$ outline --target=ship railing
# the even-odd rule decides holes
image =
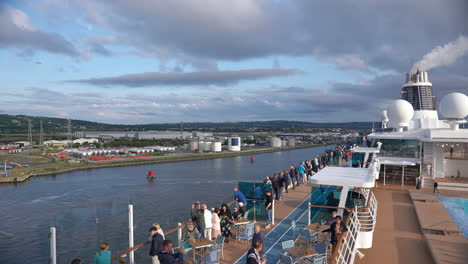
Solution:
[[[331,264],[350,264],[354,263],[354,259],[356,254],[356,250],[358,234],[360,232],[361,226],[360,221],[357,214],[357,206],[351,210],[348,218],[347,219],[346,224],[348,227],[348,231],[341,234],[333,251],[332,255]]]
[[[178,223],[178,226],[165,232],[164,234],[166,237],[171,234],[177,232],[178,232],[178,245],[180,246],[182,242],[182,230],[189,224],[193,222],[190,218],[186,223],[182,224],[183,223]],[[138,249],[150,243],[149,239],[137,245],[120,252],[112,256],[112,260],[117,259],[120,257]],[[238,201],[234,200],[229,202],[226,204],[229,206],[237,202]]]
[[[366,207],[354,207],[354,208],[330,206],[318,205],[313,205],[309,204],[309,212],[311,208],[320,208],[342,210],[349,212],[348,218],[346,220],[346,224],[348,227],[348,232],[342,233],[332,252],[330,263],[333,264],[352,264],[354,261],[355,255],[357,251],[357,238],[359,232],[373,232],[375,227],[376,221],[378,202],[372,190],[367,188],[363,188],[359,190],[367,199]],[[310,213],[309,215],[309,225],[310,223]]]
[[[366,207],[362,208],[356,207],[350,210],[350,213],[347,219],[346,224],[348,227],[348,232],[342,233],[337,241],[336,245],[333,251],[330,263],[333,264],[350,264],[354,263],[355,256],[357,251],[357,239],[359,231],[373,231],[375,226],[378,202],[373,193],[369,188],[369,198]],[[359,216],[360,212],[364,212],[366,214],[371,217],[371,221],[360,221]],[[372,230],[368,230],[370,224]],[[364,222],[364,226],[362,226],[362,222]]]

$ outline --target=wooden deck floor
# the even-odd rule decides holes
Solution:
[[[468,240],[461,236],[445,236],[437,235],[425,234],[426,240],[435,260],[437,264],[464,264],[468,263]]]
[[[416,214],[409,195],[405,188],[386,188],[388,189],[375,188],[374,193],[379,203],[378,207],[376,227],[373,240],[373,248],[365,250],[359,250],[366,255],[363,259],[356,258],[355,264],[405,264],[409,263],[414,264],[433,264],[434,262],[423,235],[420,230]]]

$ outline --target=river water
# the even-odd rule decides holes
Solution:
[[[79,257],[86,263],[92,263],[100,241],[109,241],[113,254],[128,247],[128,205],[130,201],[134,204],[135,244],[141,243],[148,238],[148,230],[151,224],[157,222],[166,230],[176,227],[178,222],[184,222],[188,219],[191,204],[198,200],[210,207],[219,206],[221,202],[232,200],[232,188],[238,181],[260,181],[266,176],[285,169],[290,165],[322,153],[327,147],[319,147],[255,155],[255,162],[250,162],[250,156],[242,156],[214,159],[86,170],[34,178],[24,183],[18,184],[0,185],[0,263],[9,264],[48,263],[49,253],[49,244],[48,233],[51,226],[57,227],[57,255],[58,263],[70,263],[73,258]],[[150,263],[147,246],[135,252],[136,263]],[[150,183],[145,176],[150,169],[156,171],[157,177],[156,181]]]

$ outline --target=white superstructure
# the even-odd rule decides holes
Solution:
[[[440,120],[436,110],[415,110],[408,108],[412,105],[398,100],[393,102],[388,110],[388,118],[382,118],[382,122],[388,122],[390,129],[374,132],[366,137],[374,142],[383,142],[382,148],[379,155],[383,161],[384,171],[383,182],[400,182],[405,185],[414,184],[418,176],[422,176],[428,188],[436,178],[456,177],[460,170],[460,177],[468,177],[468,129],[463,129],[468,113],[468,97],[461,93],[451,93],[444,96],[441,100],[439,106],[440,114],[446,119]],[[427,73],[425,73],[422,80],[427,79]],[[386,173],[389,169],[393,173]],[[403,171],[398,173],[395,171]]]

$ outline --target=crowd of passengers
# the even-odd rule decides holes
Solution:
[[[264,188],[257,187],[253,190],[254,194],[255,207],[259,213],[264,206],[266,224],[265,228],[269,229],[272,225],[272,211],[273,201],[280,202],[284,197],[284,193],[289,193],[290,189],[294,190],[299,186],[309,181],[313,175],[326,166],[340,161],[348,162],[350,152],[348,145],[340,145],[330,151],[301,162],[297,165],[291,165],[288,170],[284,170],[267,177],[263,180]],[[227,244],[234,237],[232,231],[233,221],[245,217],[247,203],[247,199],[237,186],[233,188],[235,205],[232,211],[227,203],[223,203],[220,207],[209,210],[207,206],[198,201],[192,204],[189,223],[186,224],[186,229],[183,235],[183,240],[188,241],[203,238],[215,240],[220,236],[224,237]],[[153,264],[183,264],[184,246],[178,249],[177,253],[173,253],[173,243],[165,238],[164,232],[159,224],[154,223],[149,230],[150,235],[149,239],[150,247],[149,254]],[[259,224],[255,224],[251,247],[247,253],[247,264],[265,264],[266,260],[263,249],[265,235]],[[333,211],[325,223],[332,226],[323,232],[330,232],[332,245],[336,241],[336,237],[343,232],[347,232],[347,227],[341,220],[341,216],[336,215],[336,211]],[[102,242],[94,260],[94,264],[111,264],[111,253],[108,242]],[[127,255],[119,257],[119,264],[128,264]],[[70,264],[82,264],[81,259],[74,259]]]

